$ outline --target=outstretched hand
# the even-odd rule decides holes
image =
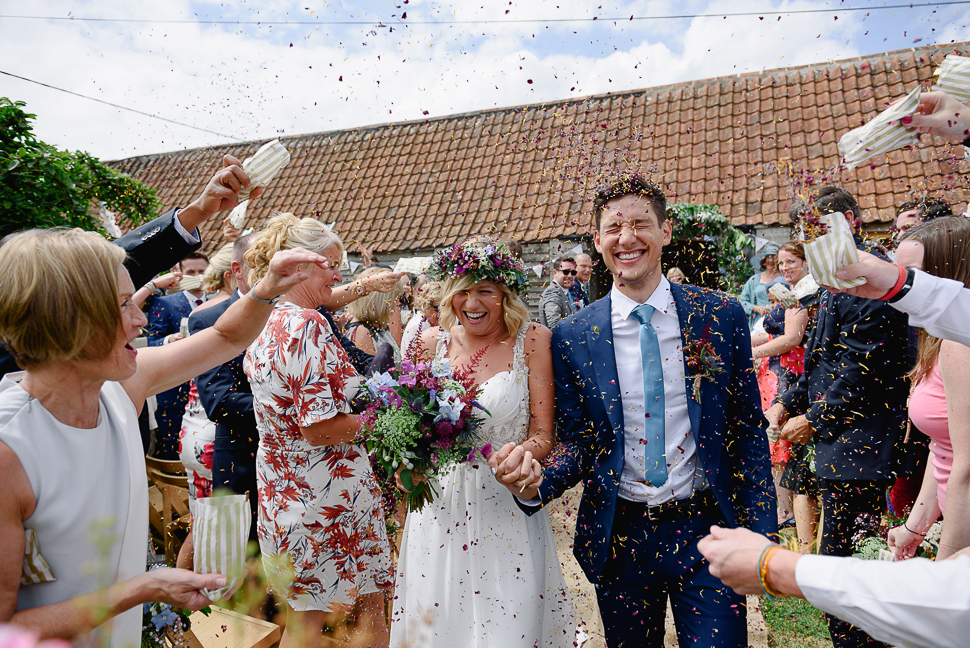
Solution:
[[[187,230],[192,231],[202,222],[216,213],[232,209],[240,204],[238,193],[242,188],[250,188],[251,184],[250,178],[242,168],[242,163],[232,155],[225,155],[223,159],[224,168],[217,172],[209,181],[199,197],[179,213],[179,219]],[[264,192],[262,187],[253,188],[250,194],[250,199],[255,199]]]
[[[508,443],[497,451],[492,451],[487,458],[491,469],[497,480],[507,488],[516,496],[524,500],[535,499],[538,495],[538,490],[542,482],[542,469],[538,461],[534,459],[531,452],[519,445]]]
[[[953,142],[960,143],[970,137],[970,109],[958,100],[941,91],[921,93],[916,114],[901,119],[902,126],[914,127],[921,133],[935,135]]]
[[[899,277],[899,267],[895,264],[883,260],[871,254],[858,250],[858,262],[841,268],[837,272],[838,278],[847,280],[861,277],[865,279],[866,283],[856,287],[842,290],[827,286],[822,287],[834,293],[843,292],[854,296],[872,299],[881,299],[894,287]]]
[[[283,294],[310,277],[308,263],[323,268],[330,268],[329,259],[323,256],[298,247],[292,249],[279,251],[274,254],[270,262],[267,273],[252,289],[257,290],[257,296],[267,299]]]
[[[227,584],[227,578],[220,574],[198,574],[184,569],[168,568],[160,568],[142,574],[145,595],[144,599],[151,602],[158,602],[167,603],[179,608],[194,611],[210,605],[211,601],[201,590],[205,589],[212,590],[219,589]]]

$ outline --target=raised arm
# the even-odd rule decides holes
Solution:
[[[799,346],[804,336],[808,320],[807,310],[799,305],[793,308],[786,309],[785,316],[785,334],[776,337],[769,342],[753,347],[753,358],[773,357],[784,354]]]
[[[232,359],[247,347],[261,331],[272,309],[270,305],[256,301],[253,295],[266,300],[284,293],[307,278],[309,274],[300,268],[307,263],[322,265],[328,263],[326,257],[301,249],[279,251],[272,259],[267,275],[242,298],[232,305],[213,326],[174,345],[146,348],[139,353],[138,368],[134,375],[122,384],[139,411],[148,396],[172,388],[196,376],[200,373]]]

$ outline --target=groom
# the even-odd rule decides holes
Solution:
[[[712,576],[696,545],[713,524],[748,527],[759,533],[776,533],[776,516],[765,428],[753,366],[747,319],[738,301],[722,293],[668,282],[661,271],[661,249],[671,241],[672,227],[666,219],[666,199],[660,189],[635,176],[620,181],[598,193],[594,203],[594,242],[615,282],[609,295],[561,322],[553,331],[552,346],[557,403],[558,445],[545,460],[537,481],[519,490],[536,475],[530,453],[510,443],[489,458],[497,476],[515,493],[522,508],[530,515],[582,480],[585,488],[577,522],[574,553],[589,580],[595,584],[608,645],[612,648],[663,646],[665,613],[669,595],[680,646],[747,646],[745,600]]]

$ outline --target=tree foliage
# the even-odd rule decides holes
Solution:
[[[109,167],[87,153],[61,151],[36,139],[31,122],[36,116],[23,111],[25,103],[0,96],[0,236],[25,229],[64,226],[104,232],[101,220],[91,208],[92,201],[98,201],[117,215],[118,225],[136,226],[156,216],[159,204],[154,192],[139,181]]]
[[[710,283],[727,292],[737,294],[747,279],[752,273],[752,269],[745,256],[745,251],[754,247],[754,238],[731,225],[715,205],[682,203],[668,205],[667,214],[673,225],[672,247],[680,244],[685,253],[693,257],[684,260],[705,273],[717,273]]]

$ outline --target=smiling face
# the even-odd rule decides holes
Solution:
[[[496,283],[489,281],[484,281],[470,286],[465,290],[454,293],[451,302],[451,308],[460,323],[468,334],[481,337],[486,337],[505,330],[505,324],[503,304],[504,294]]]
[[[806,261],[786,250],[780,250],[777,256],[778,262],[778,268],[787,282],[793,287],[808,274],[808,266]]]
[[[631,194],[608,201],[601,215],[599,228],[594,232],[595,248],[602,254],[604,262],[613,275],[618,289],[632,297],[649,295],[659,283],[662,272],[660,264],[663,246],[670,243],[672,232],[671,223],[665,219],[661,224],[656,206],[641,196]]]
[[[593,268],[593,263],[591,257],[583,252],[574,256],[574,258],[576,265],[576,278],[584,284],[589,281]]]
[[[307,269],[310,276],[303,284],[316,305],[321,305],[329,302],[334,284],[342,280],[339,270],[342,255],[338,246],[333,245],[319,253],[327,259],[329,267],[322,268],[314,264],[309,264]]]
[[[558,269],[554,270],[554,278],[555,282],[565,289],[569,289],[572,285],[574,281],[576,273],[576,267],[575,263],[568,261],[563,261]]]
[[[147,324],[147,319],[140,309],[131,299],[135,290],[128,272],[123,266],[118,269],[119,295],[119,306],[121,313],[121,320],[115,335],[115,341],[107,357],[103,359],[79,361],[83,364],[88,364],[98,374],[98,378],[108,381],[123,381],[133,376],[137,369],[136,357],[137,353],[131,345],[132,341],[141,335],[141,328]]]

